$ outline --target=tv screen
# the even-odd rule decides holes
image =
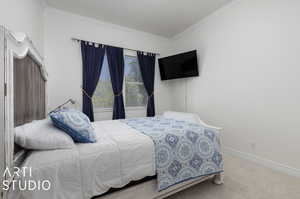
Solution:
[[[159,63],[160,72],[161,76],[161,80],[165,80],[190,77],[197,76],[199,76],[197,60],[197,53],[195,49],[194,51],[192,51],[167,57],[158,59]]]

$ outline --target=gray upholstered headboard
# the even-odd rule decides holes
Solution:
[[[41,66],[29,55],[27,55],[23,58],[14,58],[13,72],[14,80],[14,88],[13,86],[14,94],[14,127],[16,127],[30,122],[34,120],[40,120],[45,118],[46,114],[46,91],[45,93],[46,85],[46,81],[42,75]],[[17,154],[22,148],[15,143],[14,150],[14,154]]]
[[[45,80],[42,75],[41,68],[34,59],[33,59],[28,55],[22,59],[14,58],[14,73],[13,71],[14,77],[14,126],[16,127],[32,121],[37,120],[44,119],[46,114],[45,95]]]

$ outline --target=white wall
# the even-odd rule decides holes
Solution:
[[[161,56],[189,50],[197,49],[201,71],[200,77],[184,80],[160,81],[158,69],[156,71],[156,104],[158,113],[170,109],[185,111],[185,102],[184,93],[187,92],[187,111],[198,113],[202,119],[212,124],[224,127],[223,136],[223,142],[225,146],[247,153],[278,162],[291,167],[300,169],[300,159],[296,157],[300,150],[300,124],[299,120],[300,82],[299,78],[300,70],[299,54],[300,50],[300,28],[299,24],[300,12],[300,1],[294,0],[237,0],[211,15],[170,41],[161,37],[71,14],[51,8],[47,8],[43,19],[44,1],[34,0],[1,0],[0,24],[14,31],[26,32],[41,52],[45,54],[45,60],[49,75],[49,108],[53,108],[69,98],[74,98],[81,103],[81,58],[79,45],[71,41],[70,37],[78,37],[110,44],[142,50],[160,52]],[[111,119],[111,113],[106,113],[95,116],[99,119]],[[137,111],[130,115],[141,116],[143,112]]]
[[[42,55],[44,50],[43,45],[43,20],[45,4],[44,0],[0,0],[0,25],[4,25],[7,28],[12,31],[18,32],[22,32],[27,34],[41,53]]]
[[[53,108],[70,98],[75,98],[81,105],[82,97],[81,91],[82,75],[82,64],[79,43],[70,40],[72,37],[101,42],[112,45],[153,52],[160,52],[163,57],[168,51],[169,47],[169,40],[158,36],[106,23],[97,21],[93,19],[72,14],[51,8],[47,8],[45,15],[45,58],[47,70],[49,74],[49,82],[48,86],[49,96],[49,109]],[[156,109],[158,113],[170,108],[168,82],[160,82],[159,70],[156,68],[155,96],[156,104]],[[95,115],[96,119],[112,119],[112,112]],[[127,111],[127,116],[145,116],[145,111],[135,111],[131,112]]]
[[[300,1],[296,0],[236,0],[198,23],[173,39],[175,52],[197,49],[201,71],[200,77],[187,80],[188,106],[188,112],[198,112],[204,120],[215,125],[224,127],[223,136],[223,145],[247,153],[283,164],[293,168],[300,169],[300,160],[299,156],[300,148],[300,77],[300,28],[299,24],[300,14]],[[174,106],[179,110],[184,110],[184,81],[178,81],[173,89]]]

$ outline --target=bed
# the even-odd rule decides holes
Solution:
[[[28,178],[22,178],[20,179],[26,181],[33,179],[37,181],[41,179],[48,179],[51,183],[51,189],[47,191],[21,191],[13,192],[11,198],[37,199],[40,198],[69,198],[78,199],[82,198],[87,199],[96,196],[100,196],[112,188],[121,188],[131,182],[143,179],[144,177],[156,175],[155,154],[155,149],[153,141],[147,136],[134,129],[121,121],[116,120],[114,121],[101,121],[93,123],[95,129],[98,142],[93,144],[77,144],[75,149],[67,150],[30,151],[22,165],[24,167],[32,167],[33,176]],[[173,189],[167,189],[162,192],[157,192],[157,183],[152,182],[151,187],[153,195],[148,198],[154,198],[164,193],[169,193]],[[204,180],[212,177],[215,175],[209,175],[189,181],[194,183],[200,180]],[[102,198],[108,197],[110,195],[106,195]],[[122,197],[125,197],[123,193]]]
[[[16,56],[18,51],[11,48],[10,59],[13,61],[6,67],[11,67],[15,70],[10,69],[8,73],[8,81],[9,89],[6,106],[8,111],[6,116],[8,124],[6,131],[7,138],[11,144],[6,147],[7,160],[6,163],[7,167],[12,168],[15,166],[31,167],[33,174],[30,179],[38,180],[47,179],[51,182],[51,189],[47,190],[33,191],[10,190],[8,197],[16,199],[18,198],[31,199],[39,198],[64,199],[86,199],[94,197],[101,198],[163,198],[208,179],[212,178],[217,185],[223,183],[223,175],[221,169],[216,172],[203,175],[176,183],[171,184],[158,191],[158,182],[157,178],[159,178],[156,158],[157,152],[155,139],[138,125],[142,120],[154,122],[148,119],[143,119],[120,121],[122,120],[110,121],[101,121],[93,123],[98,142],[91,144],[77,144],[75,148],[66,150],[29,151],[19,148],[13,144],[13,139],[14,127],[27,123],[33,120],[42,119],[46,117],[47,91],[46,93],[47,76],[42,63],[42,59],[26,36],[19,40],[11,34],[9,34],[11,40],[15,40],[18,45],[24,49],[22,56]],[[35,64],[28,64],[32,67],[39,68],[29,75],[35,78],[28,77],[29,73],[24,72],[20,73],[17,68],[24,65],[24,61],[18,64],[18,59],[29,58],[33,60]],[[17,79],[30,79],[35,82],[27,88],[27,92],[21,92],[24,85],[12,77],[18,77]],[[158,177],[138,184],[127,188],[125,186],[134,181],[138,181],[148,176],[156,176],[157,174]],[[111,188],[123,188],[124,188],[114,193],[103,195],[108,192]],[[26,176],[18,179],[19,181],[29,180]],[[200,122],[205,128],[214,128],[205,124]],[[36,104],[28,109],[28,104]],[[25,100],[27,104],[22,103]],[[16,176],[10,180],[16,179]],[[30,95],[27,93],[35,93]],[[14,96],[18,96],[17,100]],[[173,120],[179,122],[183,121]]]

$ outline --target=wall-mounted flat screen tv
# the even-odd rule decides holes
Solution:
[[[190,77],[199,76],[198,64],[197,59],[197,54],[196,50],[188,52],[179,54],[167,57],[158,59],[159,63],[159,67],[161,76],[161,80],[167,80],[181,78],[185,78]]]

